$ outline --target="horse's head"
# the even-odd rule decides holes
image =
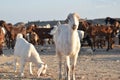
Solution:
[[[76,13],[72,13],[70,14],[69,14],[66,20],[67,23],[68,21],[68,25],[69,23],[74,31],[76,29],[77,31],[78,27],[80,18],[78,14]]]
[[[6,24],[6,22],[2,20],[0,20],[0,26],[4,27]]]
[[[23,35],[20,33],[17,34],[17,40],[19,38],[23,38]]]
[[[46,73],[47,68],[47,64],[41,64],[39,69],[38,70],[37,75],[38,73],[38,77],[41,75],[45,75]]]
[[[113,25],[118,29],[120,29],[120,23],[116,20]]]
[[[110,23],[110,19],[112,19],[110,17],[106,17],[105,21],[106,25],[109,23]]]
[[[26,30],[27,33],[32,32],[33,29],[36,28],[36,25],[32,24],[28,26]]]
[[[91,24],[92,23],[88,23],[88,22],[84,20],[80,20],[78,30],[81,30],[86,31],[89,27]]]

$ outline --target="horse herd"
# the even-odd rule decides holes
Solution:
[[[99,24],[94,24],[82,19],[80,20],[78,30],[83,30],[85,34],[83,39],[82,42],[83,44],[86,41],[93,51],[95,51],[96,47],[100,48],[99,47],[103,48],[105,46],[106,42],[108,42],[107,45],[107,49],[105,50],[109,51],[108,50],[113,48],[113,46],[112,46],[114,43],[115,42],[114,39],[118,33],[119,42],[118,42],[120,45],[120,30],[119,32],[120,28],[120,22],[119,20],[108,17],[106,17],[105,22],[107,24],[103,25]],[[45,39],[47,40],[49,44],[52,43],[54,43],[52,39],[54,37],[48,33],[50,33],[50,31],[55,27],[44,28],[46,27],[42,28],[44,27],[41,28],[35,24],[32,24],[26,27],[24,24],[20,24],[16,26],[15,26],[10,23],[6,23],[5,21],[1,20],[0,21],[0,47],[1,45],[0,50],[0,54],[4,53],[2,51],[2,46],[4,42],[5,42],[5,43],[9,50],[11,48],[13,49],[15,44],[15,40],[18,33],[22,33],[24,37],[25,38],[30,42],[35,45],[37,44],[44,45],[45,41]]]
[[[0,23],[0,31],[1,35],[0,38],[1,44],[0,42],[1,46],[1,53],[0,54],[3,54],[2,50],[3,44],[4,42],[9,50],[10,48],[14,49],[15,41],[16,41],[16,37],[18,33],[22,33],[24,38],[28,40],[30,42],[34,44],[37,44],[38,43],[42,45],[44,44],[44,39],[48,38],[52,38],[52,36],[48,34],[50,31],[50,29],[48,28],[39,28],[41,29],[37,28],[38,26],[31,24],[33,25],[29,25],[27,28],[24,24],[19,24],[15,26],[10,23],[6,23],[5,21],[1,20]]]
[[[88,44],[94,52],[96,50],[96,46],[99,47],[103,48],[105,46],[107,41],[107,47],[106,51],[113,49],[113,44],[115,43],[114,39],[118,33],[119,35],[119,45],[120,43],[120,21],[119,21],[116,19],[115,19],[108,17],[105,20],[105,25],[98,24],[94,24],[82,19],[80,19],[79,15],[75,13],[71,14],[70,13],[65,21],[65,24],[56,24],[57,26],[58,27],[41,28],[35,24],[31,24],[26,27],[24,24],[14,25],[10,23],[6,23],[5,21],[1,20],[0,21],[0,55],[4,54],[3,53],[2,48],[3,50],[4,42],[8,48],[8,49],[12,48],[13,50],[15,45],[17,34],[21,33],[25,39],[26,40],[30,43],[34,44],[34,45],[38,44],[39,45],[44,45],[46,39],[50,45],[50,43],[54,44],[55,42],[56,50],[57,55],[58,53],[59,63],[59,79],[63,78],[62,77],[62,72],[61,68],[62,62],[62,58],[63,52],[66,56],[66,75],[68,80],[70,80],[70,58],[73,58],[72,72],[72,76],[73,80],[75,80],[75,74],[74,69],[76,65],[78,53],[80,49],[80,45],[84,43],[86,40],[88,43]],[[84,31],[84,36],[83,40],[79,40],[78,31],[80,30]],[[56,30],[54,34],[51,34],[51,32],[56,28]]]
[[[106,44],[107,41],[107,47],[106,51],[107,51],[113,48],[113,45],[115,42],[114,38],[118,35],[119,43],[120,45],[120,30],[119,32],[120,28],[120,21],[117,20],[109,17],[108,16],[105,20],[106,25],[105,23],[105,25],[99,24],[93,24],[88,22],[84,20],[82,20],[81,19],[80,24],[78,28],[80,30],[86,31],[85,32],[85,36],[83,41],[87,41],[92,50],[95,51],[96,48],[94,47],[98,47],[99,49],[99,47],[103,48]]]

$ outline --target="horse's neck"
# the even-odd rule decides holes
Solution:
[[[20,31],[21,31],[25,28],[22,27],[20,27]]]
[[[2,29],[2,30],[4,34],[6,34],[6,30],[3,26]]]
[[[76,39],[78,36],[78,32],[76,31],[71,31],[70,34],[69,38],[70,38],[72,42],[76,41]]]

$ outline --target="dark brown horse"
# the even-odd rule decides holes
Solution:
[[[80,20],[78,30],[81,30],[86,31],[89,27],[90,26],[93,24],[84,20]]]
[[[35,25],[31,25],[27,27],[27,33],[31,33],[34,32],[38,35],[40,40],[39,40],[41,45],[43,45],[45,43],[44,39],[49,39],[48,43],[51,43],[49,42],[53,37],[53,36],[49,34],[53,28],[39,28],[39,27]]]
[[[105,21],[106,25],[109,24],[115,26],[115,29],[119,30],[115,33],[117,34],[118,32],[118,36],[119,44],[120,46],[120,21],[114,18],[108,17],[106,17]]]

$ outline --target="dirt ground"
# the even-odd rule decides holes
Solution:
[[[76,69],[76,80],[120,80],[120,45],[115,45],[114,49],[107,52],[106,49],[107,48],[101,49],[97,49],[93,54],[89,54],[85,51],[90,48],[88,47],[82,47],[78,57]],[[57,56],[55,54],[55,49],[54,45],[48,45],[50,46],[46,46],[42,47],[43,51],[41,53],[41,46],[36,46],[36,48],[38,51],[42,60],[46,63],[47,63],[48,67],[46,75],[42,76],[38,78],[37,75],[37,68],[34,64],[33,67],[33,71],[34,75],[30,75],[29,72],[29,67],[27,62],[25,68],[24,74],[25,72],[25,77],[19,77],[19,65],[18,65],[16,74],[13,69],[13,61],[14,59],[13,54],[13,50],[11,49],[4,48],[4,56],[0,56],[0,80],[34,80],[58,80],[58,63]],[[63,70],[64,72],[64,67]]]

